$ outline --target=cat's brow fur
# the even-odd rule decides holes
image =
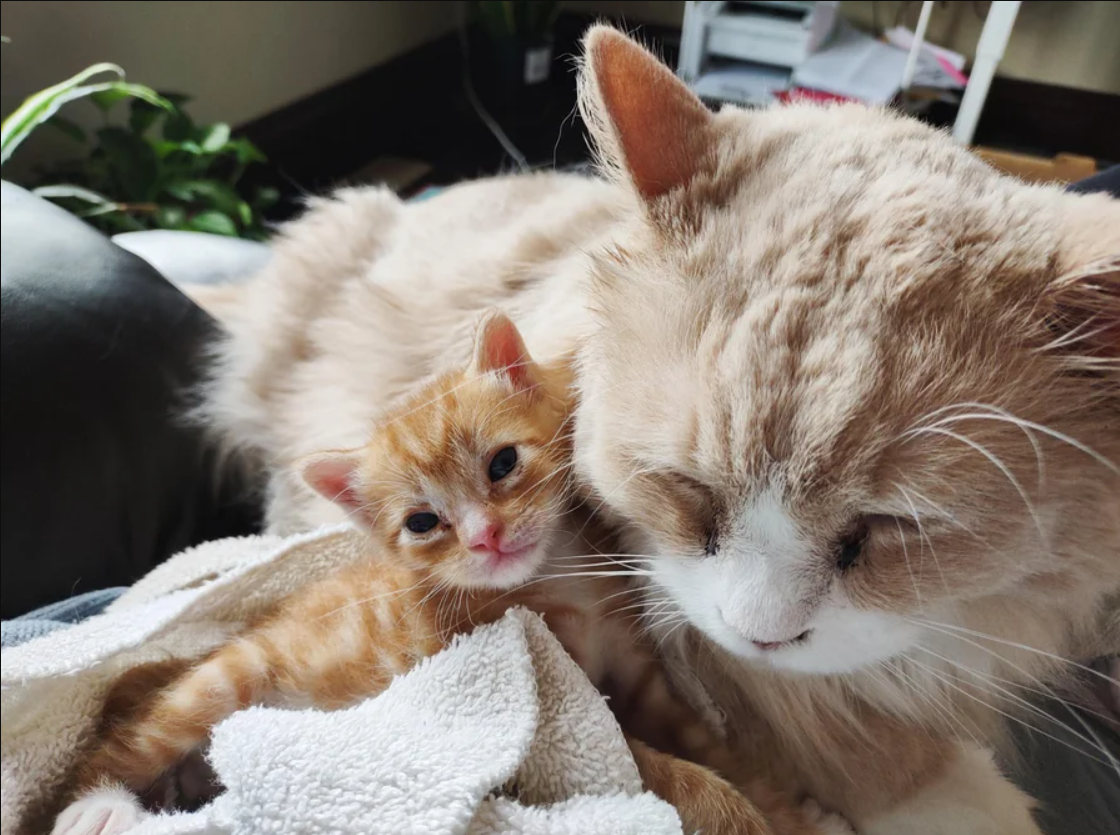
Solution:
[[[1120,596],[1119,203],[1105,196],[1079,196],[1002,177],[941,134],[896,114],[852,105],[706,113],[647,53],[618,34],[599,27],[589,35],[580,102],[603,159],[606,182],[544,174],[469,183],[408,208],[384,192],[354,191],[316,202],[279,242],[276,257],[232,311],[209,403],[215,427],[263,462],[272,479],[270,524],[288,530],[334,519],[330,508],[284,476],[290,461],[322,447],[355,445],[365,417],[462,348],[473,313],[497,301],[514,311],[535,357],[577,353],[579,392],[575,448],[583,483],[657,568],[656,592],[670,595],[698,629],[677,629],[665,643],[699,698],[713,698],[748,744],[785,779],[845,811],[867,831],[928,831],[936,808],[967,833],[981,826],[960,808],[1029,832],[1024,798],[1003,782],[969,736],[996,743],[999,713],[1019,706],[996,687],[1045,687],[1071,680],[1071,662],[1120,649],[1098,625]],[[877,640],[898,642],[892,657],[840,672],[785,673],[744,661],[751,638],[811,626],[811,639],[786,651],[812,665],[827,659],[813,647],[845,633],[813,619],[841,605],[846,619],[880,618]],[[860,564],[840,578],[835,571],[837,540],[866,514],[873,514]],[[737,621],[742,652],[720,648],[717,615]],[[777,559],[787,581],[762,584],[760,568]],[[663,142],[641,142],[634,127],[656,121]],[[762,602],[734,604],[765,586]],[[833,661],[860,648],[846,641]]]

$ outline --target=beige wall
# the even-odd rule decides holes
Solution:
[[[1024,2],[1000,70],[1001,75],[1045,83],[1120,94],[1120,2],[1101,0],[1093,2],[1050,2]],[[983,22],[974,9],[986,5],[969,2],[938,3],[931,19],[930,40],[972,56]],[[620,15],[631,21],[679,26],[683,15],[684,2],[596,2],[592,0],[573,0],[567,6],[589,13]],[[873,2],[869,0],[845,0],[841,4],[843,14],[857,24],[871,28],[877,7],[880,26],[892,26],[903,2]],[[911,2],[908,9],[909,26],[915,24],[921,3]]]
[[[1022,4],[999,73],[1005,76],[1051,84],[1120,94],[1120,2],[1097,0],[1089,2],[1070,2],[1026,2]],[[977,14],[973,2],[950,2],[947,9],[937,8],[930,19],[929,40],[972,56],[984,21]],[[892,26],[902,2],[846,1],[841,4],[844,14],[856,23],[870,27],[874,19],[874,8],[878,7],[880,25]],[[915,2],[908,9],[908,25],[915,26],[920,4]]]
[[[247,121],[390,59],[452,29],[457,22],[455,2],[335,2],[331,0],[308,2],[183,2],[176,0],[157,2],[57,2],[53,0],[4,0],[0,5],[0,30],[12,41],[0,47],[0,111],[6,116],[30,93],[57,82],[99,60],[120,64],[132,80],[162,89],[188,93],[194,97],[190,112],[199,120]],[[17,171],[60,148],[57,141],[35,141],[12,157]],[[95,117],[88,105],[73,105],[73,116]]]

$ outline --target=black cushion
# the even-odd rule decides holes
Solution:
[[[172,553],[204,539],[253,529],[255,504],[237,500],[244,490],[235,477],[213,471],[213,460],[199,432],[182,421],[186,392],[195,381],[202,347],[215,331],[215,323],[150,266],[65,211],[7,182],[2,184],[2,347],[0,459],[2,490],[0,529],[0,606],[4,619],[81,591],[131,583]]]

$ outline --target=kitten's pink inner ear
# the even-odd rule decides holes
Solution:
[[[713,150],[712,115],[699,99],[664,65],[637,43],[609,27],[595,27],[587,37],[588,71],[593,74],[605,120],[613,127],[615,149],[608,140],[605,151],[617,153],[641,196],[649,200],[684,185],[708,165]]]
[[[309,459],[303,464],[302,475],[306,483],[321,495],[349,512],[357,512],[364,504],[356,488],[356,477],[359,461],[355,453],[342,452],[322,454]]]
[[[506,376],[515,387],[521,389],[531,388],[533,381],[532,361],[517,328],[509,318],[501,313],[492,313],[481,324],[477,340],[475,361],[476,371],[482,373],[496,371]]]

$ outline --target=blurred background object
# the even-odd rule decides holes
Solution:
[[[573,65],[581,32],[595,19],[610,19],[635,32],[677,67],[686,13],[684,2],[482,2],[184,2],[136,3],[3,0],[0,113],[11,115],[26,98],[105,60],[126,69],[128,82],[191,99],[165,97],[194,124],[190,138],[165,135],[171,119],[128,97],[104,113],[91,96],[65,105],[52,127],[37,128],[4,165],[3,176],[27,186],[79,186],[131,211],[103,211],[77,196],[54,198],[106,229],[211,226],[213,231],[255,238],[298,210],[302,196],[346,183],[386,182],[406,196],[436,185],[503,170],[588,164],[586,136],[576,113]],[[896,96],[923,2],[732,3],[741,18],[767,10],[770,29],[752,23],[756,46],[755,101],[842,97],[863,88],[866,100],[891,100],[936,125],[950,126],[956,121],[962,79],[970,75],[991,2],[933,2],[909,93]],[[994,164],[1030,178],[1068,180],[1072,169],[1053,160],[1080,157],[1095,169],[1120,158],[1115,126],[1120,122],[1120,4],[1107,2],[1039,2],[1023,2],[980,114],[974,138]],[[837,90],[834,57],[848,50],[849,88]],[[809,23],[793,48],[779,37],[799,18]],[[711,66],[717,88],[733,73],[726,67]],[[191,142],[207,152],[188,161],[194,145],[169,150],[175,142]]]

